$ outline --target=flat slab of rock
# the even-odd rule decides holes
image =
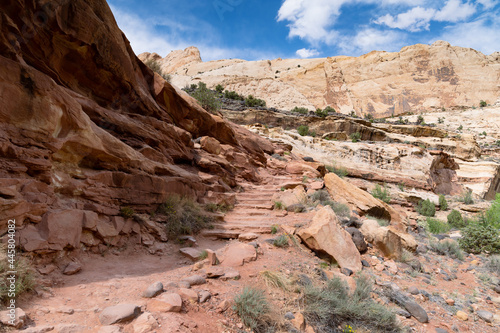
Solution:
[[[65,268],[63,271],[63,274],[66,275],[73,275],[81,271],[82,267],[81,264],[80,264],[76,262],[70,262]]]
[[[239,243],[233,243],[229,245],[226,249],[224,253],[224,257],[222,261],[222,266],[229,267],[243,266],[245,262],[246,263],[253,261],[257,259],[257,253],[253,245],[237,242]]]
[[[170,293],[168,294],[163,294],[157,298],[153,299],[147,303],[147,307],[148,311],[153,312],[180,312],[182,308],[182,299],[180,295],[176,293]]]
[[[194,261],[199,260],[202,254],[202,251],[199,250],[194,248],[188,247],[186,248],[182,248],[179,250],[181,254],[182,254],[190,259]]]
[[[20,308],[16,308],[14,314],[11,314],[9,310],[7,310],[0,312],[0,322],[4,325],[9,327],[20,328],[24,325],[27,318],[27,317],[24,311]]]
[[[341,268],[346,268],[354,272],[358,272],[362,269],[361,258],[360,254],[349,233],[344,230],[340,225],[337,217],[330,206],[325,206],[316,213],[311,222],[306,228],[300,229],[297,233],[307,247],[314,251],[320,251],[326,253],[335,259]]]
[[[201,285],[206,283],[206,279],[203,277],[199,275],[193,275],[182,279],[181,282],[187,282],[190,286],[197,285]]]
[[[244,233],[239,235],[238,238],[241,241],[251,241],[256,239],[260,236],[258,234],[249,232],[250,233]]]
[[[494,316],[491,312],[483,310],[479,310],[478,312],[477,310],[477,315],[486,322],[488,323],[492,323],[493,321]]]
[[[198,293],[191,289],[181,288],[178,290],[178,294],[180,295],[182,299],[187,301],[191,303],[197,303],[199,298]]]
[[[134,321],[133,325],[134,333],[147,333],[151,332],[155,330],[159,327],[158,323],[151,313],[146,312],[142,314]]]
[[[213,267],[210,267],[206,270],[207,278],[217,278],[222,276],[226,273],[225,272],[224,268],[216,266],[211,266]]]
[[[102,325],[111,325],[117,323],[124,322],[136,318],[140,313],[140,307],[136,305],[130,304],[119,304],[119,305],[108,307],[103,310],[99,317],[99,321],[100,321]]]
[[[143,292],[142,296],[146,298],[152,298],[162,293],[163,291],[163,284],[160,282],[156,282],[151,285]]]

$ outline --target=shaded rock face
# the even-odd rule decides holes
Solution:
[[[0,187],[5,188],[0,194],[0,232],[4,233],[8,219],[15,218],[19,229],[26,230],[24,239],[26,248],[52,250],[78,247],[85,220],[84,211],[94,212],[97,218],[117,216],[122,206],[132,206],[136,212],[150,212],[172,192],[197,198],[215,198],[219,201],[225,201],[224,193],[236,185],[236,174],[242,174],[248,180],[257,180],[255,169],[266,164],[265,152],[273,153],[273,145],[246,130],[208,113],[186,94],[167,83],[137,59],[125,37],[117,26],[110,9],[104,0],[81,1],[57,0],[48,2],[5,2],[0,5]],[[214,138],[221,146],[220,156],[194,147],[193,139],[202,136]],[[58,222],[49,214],[67,214],[68,218]],[[60,230],[72,229],[73,221],[76,232],[65,234]],[[97,228],[86,226],[92,233]],[[91,243],[87,231],[85,239]]]
[[[313,111],[318,107],[323,108],[328,105],[343,113],[348,113],[354,110],[359,115],[370,113],[377,117],[384,117],[409,112],[427,110],[431,107],[448,107],[458,105],[471,106],[481,100],[494,103],[499,96],[498,77],[500,70],[500,61],[496,55],[484,55],[472,49],[452,46],[448,42],[439,41],[431,45],[420,44],[404,47],[398,52],[386,52],[374,51],[359,57],[348,57],[342,56],[314,59],[282,59],[255,61],[245,61],[236,59],[201,62],[198,51],[191,47],[185,50],[174,51],[166,57],[159,60],[163,68],[168,69],[172,75],[174,84],[182,86],[203,81],[210,87],[220,84],[243,95],[252,95],[266,100],[268,106],[290,110],[297,105],[306,107]],[[144,59],[152,55],[142,54]]]
[[[459,169],[459,165],[447,154],[442,152],[435,156],[430,168],[430,177],[429,182],[433,189],[435,193],[453,195],[457,195],[463,192],[463,187],[457,184],[458,178],[456,171]]]

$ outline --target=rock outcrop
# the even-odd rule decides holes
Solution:
[[[110,244],[116,244],[121,236],[141,232],[125,221],[116,221],[122,207],[128,206],[139,212],[150,212],[170,194],[175,193],[209,201],[223,201],[228,198],[224,194],[237,184],[237,174],[249,180],[257,180],[256,169],[266,164],[265,152],[272,153],[273,148],[270,143],[244,129],[206,112],[190,97],[155,74],[135,56],[126,38],[117,26],[111,11],[104,0],[82,1],[57,0],[48,2],[11,2],[1,4],[0,37],[0,206],[0,233],[5,233],[7,220],[15,218],[21,243],[25,250],[57,251],[66,248],[78,248],[84,240],[87,247],[107,237]],[[192,140],[207,136],[220,144],[220,154],[211,149],[196,148]]]
[[[500,73],[500,59],[497,54],[485,55],[472,49],[453,46],[443,41],[438,41],[431,45],[420,44],[404,47],[398,52],[374,51],[359,57],[340,56],[316,59],[281,59],[254,61],[245,61],[236,59],[201,62],[196,48],[174,51],[162,59],[147,53],[139,55],[142,60],[154,56],[173,77],[173,83],[181,87],[202,81],[213,87],[218,84],[244,95],[251,94],[267,101],[268,106],[289,110],[296,106],[302,106],[313,110],[330,106],[343,113],[354,111],[359,115],[370,113],[377,117],[395,115],[405,113],[458,105],[471,106],[483,100],[493,104],[499,96],[498,77]]]
[[[298,230],[297,234],[310,249],[320,254],[326,254],[337,262],[341,268],[346,268],[354,272],[360,271],[362,267],[360,254],[349,233],[341,227],[335,214],[330,206],[326,206],[315,214],[310,224],[304,228]]]

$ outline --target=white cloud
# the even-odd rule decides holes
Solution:
[[[288,21],[289,33],[289,38],[298,37],[312,43],[323,42],[329,44],[333,41],[336,36],[336,32],[332,30],[328,29],[336,20],[340,14],[340,8],[348,0],[339,0],[335,1],[327,0],[285,0],[279,10],[277,18],[277,22]]]
[[[405,45],[405,35],[400,32],[388,30],[380,30],[367,27],[360,31],[353,37],[344,37],[338,45],[345,54],[354,54],[367,53],[374,50],[385,51],[394,51],[398,50]]]
[[[386,25],[391,28],[396,28],[413,32],[424,30],[429,30],[430,22],[432,21],[453,22],[457,22],[465,20],[476,12],[476,6],[468,2],[464,3],[460,0],[448,0],[441,9],[427,8],[418,6],[395,16],[388,14],[377,19],[374,23]]]
[[[497,3],[497,0],[475,0],[487,9],[494,7]]]
[[[447,27],[444,33],[431,41],[431,43],[436,40],[445,40],[449,42],[453,45],[472,48],[488,55],[492,53],[500,50],[500,34],[498,33],[500,30],[500,17],[493,15],[486,15],[475,21],[460,24]]]
[[[438,11],[434,17],[434,19],[438,21],[455,22],[461,21],[469,17],[475,13],[476,9],[474,5],[470,3],[464,3],[460,0],[449,0],[442,9]]]
[[[309,49],[303,48],[298,50],[297,49],[296,54],[301,58],[308,58],[312,57],[320,55],[319,54],[319,52],[315,49]]]
[[[388,14],[377,19],[374,23],[380,24],[384,24],[391,28],[395,28],[407,30],[414,32],[414,31],[418,31],[423,29],[427,30],[429,29],[430,21],[435,15],[436,11],[434,9],[418,7],[415,7],[405,13],[401,13],[394,17],[392,15]]]

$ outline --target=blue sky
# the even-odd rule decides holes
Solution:
[[[144,52],[156,52],[163,57],[173,50],[194,46],[199,47],[203,61],[231,58],[254,60],[282,58],[297,58],[324,57],[341,55],[358,56],[374,50],[389,51],[399,51],[401,47],[418,43],[430,44],[437,40],[445,40],[456,46],[470,47],[487,54],[500,50],[500,0],[258,0],[151,0],[146,2],[137,0],[108,0],[119,26],[127,36],[136,54]]]

